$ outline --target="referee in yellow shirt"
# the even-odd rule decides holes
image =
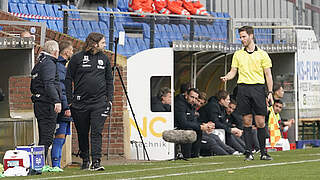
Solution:
[[[258,131],[258,139],[259,141],[261,154],[260,159],[263,160],[272,160],[272,157],[268,155],[265,149],[266,136],[265,123],[265,117],[267,114],[267,106],[266,99],[265,80],[267,84],[267,100],[273,102],[272,91],[273,83],[271,70],[272,64],[270,57],[267,53],[256,46],[254,42],[254,32],[252,26],[243,26],[238,30],[244,48],[235,52],[232,61],[231,70],[224,76],[220,78],[223,82],[233,79],[238,71],[238,94],[237,92],[238,109],[242,116],[244,128],[244,138],[246,146],[245,160],[250,161],[254,159],[252,152],[253,137],[252,134],[252,125],[253,113]]]

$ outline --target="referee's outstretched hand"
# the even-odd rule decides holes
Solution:
[[[224,82],[228,81],[228,78],[226,76],[222,76],[221,78],[220,76],[220,80],[222,80]]]

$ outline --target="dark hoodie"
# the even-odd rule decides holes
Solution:
[[[200,117],[201,121],[205,123],[212,121],[214,124],[215,122],[215,128],[218,129],[223,129],[227,132],[225,133],[231,133],[231,129],[226,121],[226,114],[225,107],[221,105],[218,103],[218,99],[214,96],[210,97],[207,104],[199,109]]]
[[[88,52],[82,51],[73,55],[68,65],[66,78],[65,82],[66,88],[66,93],[68,102],[71,103],[73,108],[82,109],[89,105],[104,106],[108,101],[112,102],[113,98],[113,82],[112,71],[109,59],[103,52],[99,52],[95,54]],[[72,82],[74,82],[74,91],[72,91]]]
[[[65,82],[66,72],[66,66],[67,60],[65,59],[61,56],[59,56],[56,64],[57,66],[57,70],[59,77],[60,84],[61,90],[62,93],[60,98],[62,106],[62,110],[58,115],[57,122],[64,121],[72,121],[72,119],[73,118],[64,116],[65,111],[69,109],[69,104],[67,101],[66,94],[66,90],[64,82]]]

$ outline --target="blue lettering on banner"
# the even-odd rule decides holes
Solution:
[[[297,66],[298,72],[298,76],[299,80],[312,80],[316,81],[320,80],[320,62],[318,61],[299,61]]]

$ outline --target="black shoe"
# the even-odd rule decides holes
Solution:
[[[253,154],[249,152],[245,152],[245,157],[244,161],[250,161],[254,160],[254,158]]]
[[[260,156],[260,160],[273,160],[273,158],[271,156],[266,153],[265,154]]]
[[[90,168],[91,171],[103,171],[106,169],[101,165],[100,164],[100,160],[97,160],[93,162]]]
[[[84,160],[83,161],[82,165],[80,169],[83,170],[89,170],[90,165],[90,161]]]

